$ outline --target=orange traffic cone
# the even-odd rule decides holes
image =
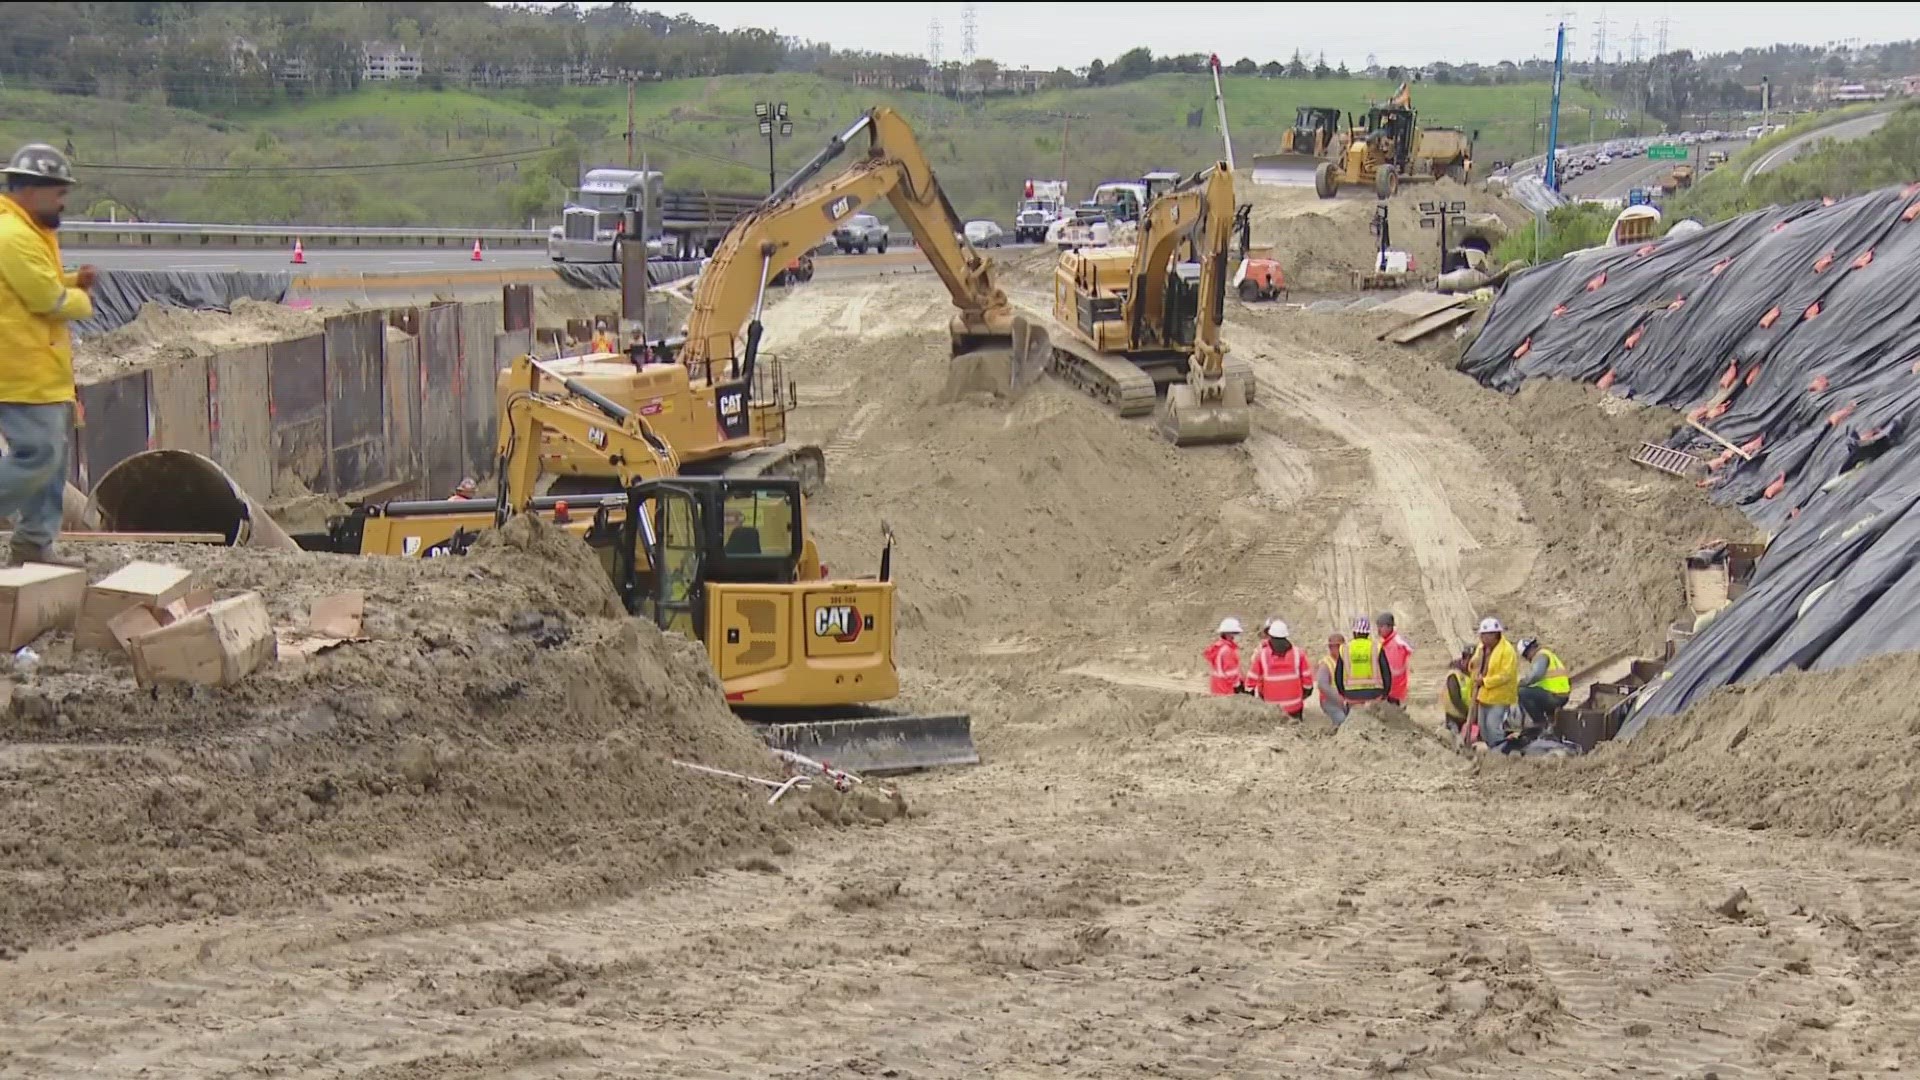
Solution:
[[[480,241],[476,238],[471,255],[470,260],[476,262],[483,261]]]
[[[306,260],[304,254],[303,247],[300,239],[296,238],[295,244],[291,260],[292,264],[305,264]]]

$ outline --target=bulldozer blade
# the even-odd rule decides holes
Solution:
[[[1239,443],[1249,438],[1251,426],[1251,408],[1246,404],[1244,384],[1237,378],[1229,377],[1225,382],[1220,400],[1202,402],[1191,384],[1176,384],[1169,386],[1155,424],[1167,440],[1177,447]]]
[[[980,759],[972,738],[970,717],[966,714],[935,714],[915,716],[885,715],[764,725],[761,729],[762,738],[774,748],[793,752],[856,774],[884,775],[950,766],[979,765]]]
[[[1312,155],[1295,153],[1280,153],[1253,157],[1252,178],[1256,184],[1279,186],[1296,186],[1313,187],[1315,183],[1315,174],[1323,159]]]

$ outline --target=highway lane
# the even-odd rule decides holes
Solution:
[[[1800,135],[1769,151],[1747,169],[1742,178],[1744,182],[1750,182],[1755,176],[1764,174],[1790,162],[1824,140],[1849,141],[1863,137],[1880,129],[1887,121],[1890,114],[1885,111],[1851,119]]]
[[[1704,160],[1714,150],[1724,151],[1731,157],[1747,144],[1745,139],[1703,144],[1689,148],[1690,154],[1686,162],[1663,160],[1650,160],[1645,154],[1618,160],[1568,181],[1563,186],[1563,191],[1571,197],[1608,198],[1624,199],[1634,187],[1651,188],[1675,166],[1681,164],[1694,164],[1697,179],[1704,174]]]

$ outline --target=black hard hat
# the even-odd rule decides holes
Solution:
[[[42,143],[34,143],[23,146],[14,152],[3,171],[8,177],[20,177],[67,185],[75,183],[71,165],[65,154],[53,146]]]

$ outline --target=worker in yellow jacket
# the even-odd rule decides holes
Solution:
[[[1468,665],[1474,691],[1473,706],[1480,732],[1480,741],[1490,748],[1498,749],[1507,738],[1509,723],[1514,719],[1518,701],[1518,656],[1513,644],[1505,638],[1503,625],[1497,617],[1483,618],[1478,628],[1480,643]]]
[[[61,523],[75,397],[70,325],[93,315],[90,291],[98,274],[91,265],[65,274],[56,233],[73,180],[70,163],[59,150],[44,144],[30,144],[13,153],[4,171],[4,192],[0,194],[0,429],[9,449],[0,462],[0,518],[14,518],[8,564],[35,562],[69,566],[83,565],[58,559],[52,547]]]

